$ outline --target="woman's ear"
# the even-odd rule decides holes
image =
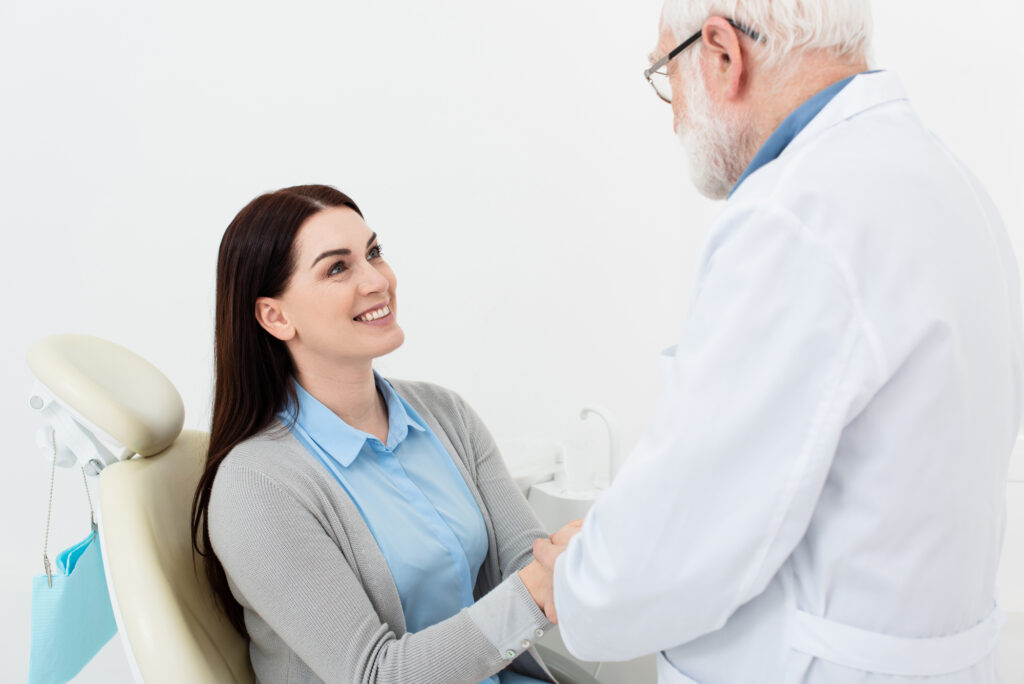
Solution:
[[[271,297],[261,297],[256,300],[255,315],[258,322],[269,334],[282,341],[287,341],[293,338],[297,332],[285,314],[279,300]]]

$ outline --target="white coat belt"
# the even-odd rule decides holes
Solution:
[[[668,659],[663,652],[658,652],[655,657],[658,679],[658,684],[699,684],[696,681],[680,672],[673,665]]]
[[[796,610],[793,619],[790,645],[792,649],[835,664],[873,673],[906,676],[934,676],[953,673],[973,666],[984,659],[996,645],[1000,629],[1005,621],[1005,616],[997,606],[988,617],[970,629],[953,635],[930,638],[912,638],[891,636],[839,623]]]

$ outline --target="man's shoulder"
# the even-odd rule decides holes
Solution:
[[[832,228],[848,225],[857,219],[868,225],[888,223],[890,217],[912,211],[930,214],[937,204],[958,204],[963,200],[964,180],[970,174],[939,140],[922,124],[906,101],[895,101],[842,120],[804,139],[797,139],[780,157],[753,174],[737,189],[723,218],[756,206],[770,206],[787,212],[826,233]]]

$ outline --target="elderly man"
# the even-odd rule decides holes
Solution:
[[[571,528],[534,545],[538,562],[522,573],[536,599],[560,624],[566,647],[583,660],[621,660],[656,651],[661,682],[904,682],[996,682],[995,646],[1003,617],[995,604],[995,579],[1003,532],[1005,476],[1022,409],[1024,350],[1017,266],[997,211],[976,178],[921,124],[895,74],[867,69],[871,21],[868,0],[668,0],[663,8],[660,37],[646,76],[668,103],[701,193],[728,201],[706,240],[683,337],[661,357],[663,389],[652,422],[606,494],[597,502],[574,537]]]

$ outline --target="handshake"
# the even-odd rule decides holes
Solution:
[[[555,562],[560,554],[565,551],[570,539],[580,532],[583,520],[573,520],[547,538],[537,538],[533,544],[533,560],[519,572],[520,578],[534,600],[552,623],[558,623],[553,594],[553,573]]]

